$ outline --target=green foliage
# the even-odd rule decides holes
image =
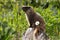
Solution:
[[[51,3],[47,9],[42,9],[41,7],[37,8],[34,9],[41,14],[45,20],[46,26],[46,30],[47,34],[51,37],[52,36],[58,37],[54,40],[60,39],[59,36],[59,34],[60,30],[59,32],[60,28],[60,24],[59,26],[60,22],[59,21],[60,16],[57,15],[60,15],[60,13],[58,12],[60,9],[56,8],[58,7],[52,8],[53,6]],[[53,38],[54,37],[50,38],[53,39]]]
[[[43,0],[38,0],[38,2],[32,0],[0,0],[0,40],[21,40],[21,38],[25,30],[27,29],[29,25],[28,24],[25,17],[25,13],[22,11],[22,7],[24,5],[33,7],[35,11],[36,12],[40,13],[40,14],[44,19],[46,24],[46,32],[51,39],[51,40],[60,40],[60,5],[59,4],[60,4],[60,1],[58,0],[58,1],[54,1],[55,0],[51,1],[49,0],[49,1],[48,0],[47,1],[45,0],[43,1]],[[46,7],[47,3],[50,3],[48,4],[48,7]],[[47,2],[48,1],[48,2]],[[46,7],[46,8],[45,7]]]

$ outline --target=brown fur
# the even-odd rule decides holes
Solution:
[[[35,28],[34,29],[33,33],[37,39],[37,36],[41,35],[40,34],[40,33],[44,33],[42,34],[46,36],[46,34],[44,34],[45,28],[45,23],[42,17],[36,14],[32,8],[30,7],[22,7],[23,10],[26,14],[28,18],[30,25],[31,28]],[[35,22],[38,21],[41,23],[39,25],[35,25]],[[48,38],[48,37],[47,36],[47,38]]]
[[[44,32],[45,28],[45,23],[43,19],[38,15],[37,15],[31,7],[23,7],[22,9],[26,12],[30,25],[30,27],[32,27],[36,28],[37,26],[35,24],[36,21],[39,21],[40,23],[38,26],[39,31],[40,30],[43,30]]]

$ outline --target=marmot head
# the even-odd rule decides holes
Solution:
[[[22,8],[24,12],[28,11],[31,7],[22,7]]]

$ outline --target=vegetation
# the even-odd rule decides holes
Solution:
[[[60,40],[60,0],[0,0],[0,40],[21,40],[22,35],[24,31],[28,28],[29,24],[28,26],[25,16],[25,14],[22,10],[22,6],[31,6],[35,11],[36,12],[40,13],[40,15],[44,18],[46,25],[46,32],[49,36],[51,40]]]

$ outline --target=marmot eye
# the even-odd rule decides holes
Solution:
[[[36,20],[35,25],[39,25],[40,23],[41,22],[37,21]]]

